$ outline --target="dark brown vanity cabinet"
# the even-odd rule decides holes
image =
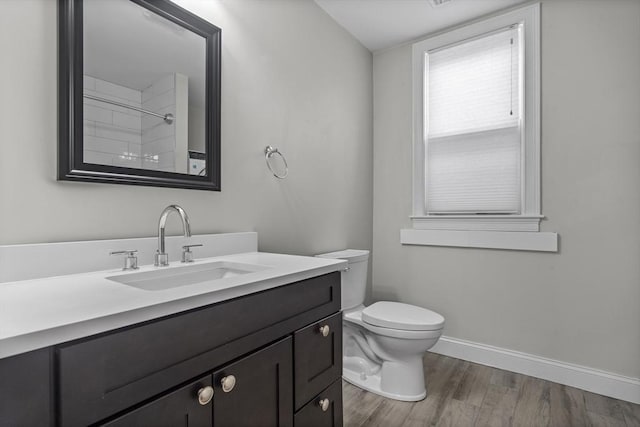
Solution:
[[[119,426],[261,426],[306,426],[342,426],[341,373],[342,339],[340,305],[340,273],[335,272],[132,326],[25,354],[0,360],[0,372],[13,372],[0,382],[0,396],[12,396],[12,406],[0,404],[0,426],[13,425],[85,426],[90,425]],[[23,388],[23,379],[31,373],[46,377],[45,387],[31,397],[27,392],[17,395]],[[31,408],[40,408],[36,415]]]

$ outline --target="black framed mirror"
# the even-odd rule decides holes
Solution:
[[[167,0],[58,0],[59,48],[59,113],[58,180],[84,181],[183,188],[220,191],[221,43],[221,29]]]

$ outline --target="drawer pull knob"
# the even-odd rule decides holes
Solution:
[[[236,380],[235,376],[231,375],[222,378],[221,381],[222,390],[226,393],[227,393],[232,391],[236,384]]]
[[[214,389],[210,386],[205,386],[207,387],[200,388],[197,393],[198,399],[199,404],[203,406],[208,404],[212,399],[214,395]]]
[[[329,399],[327,399],[326,398],[318,401],[318,403],[322,411],[325,412],[329,409],[330,403]]]
[[[323,335],[321,336],[326,337],[328,336],[330,332],[330,328],[329,325],[319,326],[319,332]]]

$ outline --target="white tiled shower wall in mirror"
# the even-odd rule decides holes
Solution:
[[[141,168],[141,113],[133,110],[102,102],[85,98],[83,111],[84,117],[84,162],[89,163]],[[95,96],[123,103],[141,109],[141,92],[88,76],[84,76],[84,93]]]
[[[174,115],[175,120],[170,126],[161,119],[150,115],[142,114],[141,123],[143,165],[143,169],[155,169],[183,173],[187,173],[188,132],[186,126],[186,116],[188,109],[188,94],[187,77],[180,74],[170,74],[156,80],[141,92],[142,96],[142,108],[151,111]],[[177,108],[179,104],[184,104],[181,108]]]
[[[176,120],[171,124],[167,124],[160,118],[144,114],[134,110],[91,99],[84,98],[84,161],[88,163],[161,170],[173,172],[187,172],[187,159],[179,159],[183,167],[178,167],[176,150],[186,152],[187,132],[182,130],[182,123],[186,123],[187,87],[186,76],[171,74],[158,79],[145,89],[139,90],[129,88],[89,76],[84,75],[84,93],[90,95],[163,114],[172,113]],[[184,104],[183,117],[176,105],[180,103]],[[185,148],[178,148],[176,144],[183,144]],[[176,80],[179,88],[180,94],[176,89]]]

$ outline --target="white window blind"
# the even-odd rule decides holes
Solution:
[[[431,214],[518,214],[521,209],[521,69],[519,27],[514,27],[428,53],[425,70],[426,96],[425,100],[427,147],[426,172],[426,211]]]

